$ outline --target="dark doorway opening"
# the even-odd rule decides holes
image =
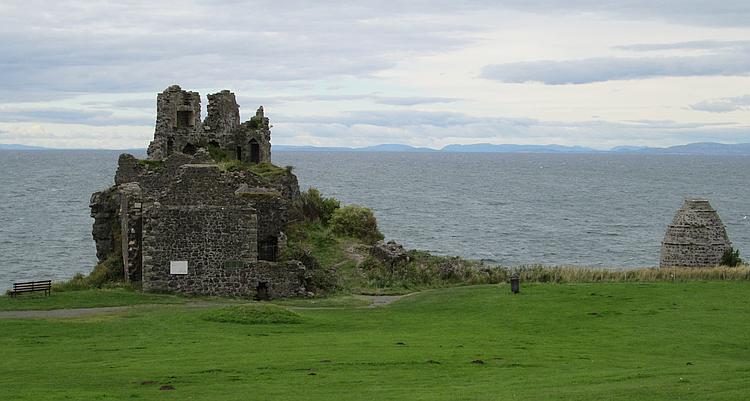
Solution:
[[[241,146],[237,146],[236,149],[236,156],[237,160],[243,161],[242,160],[242,148]]]
[[[271,261],[275,262],[277,259],[278,243],[278,239],[274,235],[263,240],[258,242],[258,259],[260,260]]]
[[[194,155],[196,152],[196,148],[193,144],[189,143],[183,147],[182,153],[189,155]]]
[[[263,301],[271,299],[270,298],[269,290],[268,288],[268,284],[265,282],[259,282],[257,286],[256,287],[256,291],[255,300],[259,301]]]
[[[250,162],[253,163],[260,163],[260,148],[259,144],[255,139],[251,139],[250,142]]]
[[[176,124],[177,128],[184,128],[193,126],[192,121],[192,111],[177,111],[176,120]]]
[[[219,144],[217,141],[211,141],[208,143],[209,147],[218,148],[219,148],[220,145]]]

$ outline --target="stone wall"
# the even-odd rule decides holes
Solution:
[[[255,297],[261,286],[270,298],[303,296],[306,271],[300,262],[270,263],[257,261],[257,218],[254,209],[248,207],[204,206],[166,206],[158,204],[149,205],[144,211],[143,246],[143,290],[148,291],[182,293],[186,294]],[[170,261],[188,261],[188,271],[186,275],[170,274]]]
[[[240,124],[240,119],[239,106],[236,101],[235,94],[227,90],[208,95],[207,116],[203,124],[204,131],[207,132],[207,141],[216,141],[219,145],[223,147],[227,145],[227,134],[236,129]]]
[[[732,246],[720,217],[707,200],[703,199],[687,199],[677,212],[672,222],[668,227],[662,243],[660,265],[662,267],[712,267],[720,264],[723,254]]]
[[[150,160],[160,160],[175,152],[185,152],[188,145],[195,146],[202,136],[200,96],[197,92],[184,91],[177,85],[172,85],[157,95],[157,112],[154,139],[150,144],[147,152]]]

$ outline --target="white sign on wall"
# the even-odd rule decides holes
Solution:
[[[188,274],[188,262],[186,261],[170,261],[170,274],[177,275],[184,275]]]

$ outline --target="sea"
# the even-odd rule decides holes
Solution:
[[[282,166],[292,165],[303,191],[312,186],[344,203],[371,207],[387,240],[394,240],[409,248],[425,250],[442,255],[455,255],[505,266],[532,265],[571,265],[617,269],[658,266],[660,243],[668,225],[686,197],[708,198],[721,217],[735,248],[747,259],[750,255],[750,156],[695,156],[598,153],[574,154],[356,152],[274,152],[273,163]],[[6,289],[15,281],[35,279],[65,280],[78,272],[89,273],[96,261],[89,207],[90,194],[112,185],[119,151],[92,150],[0,151],[0,289]]]

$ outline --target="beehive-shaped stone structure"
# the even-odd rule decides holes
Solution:
[[[732,246],[727,234],[725,227],[718,214],[711,206],[707,199],[686,199],[683,205],[677,212],[672,222],[668,227],[662,243],[660,265],[662,267],[711,267],[720,265],[723,254]]]

